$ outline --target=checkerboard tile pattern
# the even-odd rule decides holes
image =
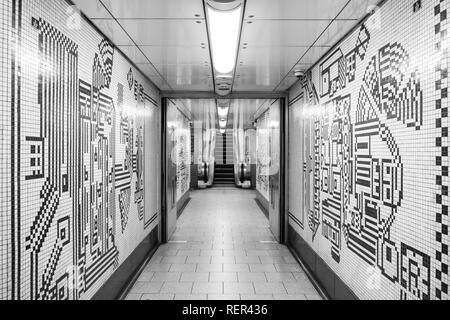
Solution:
[[[384,3],[359,27],[318,63],[301,83],[296,84],[291,91],[290,118],[290,177],[289,206],[290,224],[349,287],[362,299],[449,299],[448,288],[449,243],[448,232],[448,164],[448,67],[449,63],[448,40],[448,0],[421,1],[421,8],[415,7],[412,0],[392,0]]]

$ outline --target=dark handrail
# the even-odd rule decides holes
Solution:
[[[243,183],[244,183],[245,179],[245,175],[244,170],[245,172],[245,166],[243,162],[240,167],[240,182]]]

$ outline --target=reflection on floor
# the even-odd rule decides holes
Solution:
[[[229,188],[214,188],[205,190],[191,192],[192,199],[178,220],[177,229],[172,238],[170,243],[162,245],[157,251],[129,293],[126,299],[171,299],[204,300],[224,299],[237,300],[252,299],[256,300],[269,299],[293,299],[297,300],[314,299],[321,299],[317,292],[286,246],[275,243],[269,228],[268,221],[254,200],[255,196],[254,191]]]

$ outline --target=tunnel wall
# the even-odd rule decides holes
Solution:
[[[414,7],[414,1],[391,0],[386,2],[315,65],[303,80],[294,85],[290,92],[289,119],[289,242],[332,298],[387,299],[437,299],[448,300],[448,246],[449,242],[448,153],[448,63],[448,1],[431,0],[421,2],[421,8]]]
[[[88,299],[99,293],[99,289],[106,284],[108,293],[99,297],[114,298],[144,256],[156,245],[160,206],[160,104],[159,91],[101,34],[65,1],[3,0],[0,5],[1,28],[0,74],[2,75],[0,116],[2,145],[0,171],[1,218],[0,223],[0,299]],[[115,283],[106,283],[112,276]]]

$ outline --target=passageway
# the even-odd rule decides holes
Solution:
[[[303,270],[285,245],[276,242],[269,228],[268,220],[255,201],[255,191],[235,188],[211,188],[211,189],[191,191],[191,200],[178,220],[176,230],[168,243],[161,245],[147,265],[127,296],[127,299],[167,299],[208,300],[227,299],[232,300],[293,299],[300,300],[321,298]]]
[[[232,299],[450,300],[449,135],[449,0],[1,0],[0,5],[0,141],[0,300]]]

